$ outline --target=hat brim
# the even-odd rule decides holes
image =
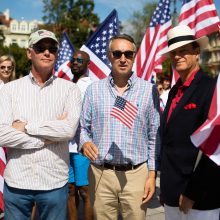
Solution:
[[[169,57],[170,52],[185,45],[195,42],[197,42],[199,44],[200,48],[200,50],[202,50],[206,48],[208,44],[209,40],[207,36],[203,36],[203,37],[193,40],[192,40],[177,42],[171,45],[166,52],[161,54],[162,56]]]

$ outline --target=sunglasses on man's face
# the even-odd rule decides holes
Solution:
[[[130,51],[130,50],[122,52],[123,51],[116,50],[111,52],[113,53],[112,54],[115,59],[120,59],[123,54],[124,54],[125,58],[130,59],[132,59],[134,56],[135,52],[134,51]]]
[[[0,69],[3,70],[7,69],[8,71],[12,71],[13,70],[13,66],[0,66]]]
[[[33,48],[36,53],[42,53],[46,50],[47,50],[51,53],[57,53],[58,49],[58,47],[50,47],[42,46],[34,45]]]
[[[80,64],[83,64],[83,58],[72,58],[71,61],[72,63],[76,62]]]

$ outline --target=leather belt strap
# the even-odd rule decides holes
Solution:
[[[114,165],[109,163],[105,163],[99,166],[105,167],[104,168],[113,170],[118,171],[126,171],[133,170],[137,168],[143,164],[146,162],[144,162],[136,165],[128,164],[119,165],[121,164]]]

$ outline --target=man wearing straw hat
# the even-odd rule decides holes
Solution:
[[[193,220],[218,220],[220,207],[220,170],[218,166],[207,157],[203,155],[199,158],[198,150],[192,143],[189,136],[206,120],[215,86],[216,80],[209,77],[202,71],[199,65],[199,61],[200,51],[206,47],[208,43],[208,37],[204,37],[196,39],[191,29],[187,26],[176,26],[168,32],[168,50],[164,55],[170,58],[173,68],[177,71],[180,76],[174,87],[170,90],[168,101],[162,118],[161,131],[162,146],[161,159],[161,202],[164,203],[166,220],[178,220],[182,219]]]

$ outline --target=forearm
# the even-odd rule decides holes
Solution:
[[[13,148],[28,149],[36,148],[40,148],[44,146],[44,142],[42,139],[35,137],[33,137],[29,135],[24,133],[25,132],[18,131],[10,126],[6,126],[1,125],[0,128],[0,146],[5,146]]]
[[[26,133],[34,136],[46,139],[51,141],[58,142],[62,141],[71,140],[75,134],[78,126],[79,120],[78,118],[74,118],[71,123],[69,120],[58,120],[43,122],[30,123],[29,121],[25,127],[26,129]]]

